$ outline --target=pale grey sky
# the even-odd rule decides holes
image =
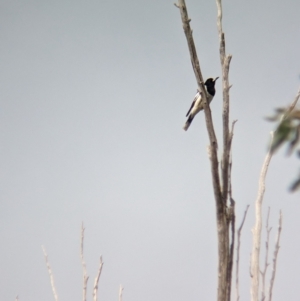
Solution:
[[[85,254],[90,282],[88,293],[91,297],[91,284],[97,272],[100,253],[105,262],[100,282],[99,300],[117,300],[119,283],[125,286],[123,301],[154,300],[213,300],[216,295],[216,242],[215,211],[206,148],[208,141],[202,112],[196,117],[188,132],[182,130],[186,112],[197,89],[178,10],[171,1],[112,0],[108,1],[28,0],[20,1],[0,0],[1,71],[0,148],[1,191],[0,228],[1,245],[0,268],[0,300],[13,300],[18,293],[20,301],[53,300],[50,284],[41,249],[42,244],[47,248],[60,300],[81,300],[82,274],[79,256],[80,225],[83,220],[86,227]],[[256,195],[259,172],[265,155],[269,132],[275,126],[262,118],[270,115],[275,107],[286,105],[292,101],[299,87],[300,59],[300,2],[295,0],[275,1],[239,1],[224,2],[224,26],[227,42],[227,51],[233,55],[230,75],[231,85],[231,119],[238,119],[233,144],[233,191],[236,202],[238,224],[246,204],[252,205],[244,228],[241,263],[241,295],[243,300],[249,300],[249,274],[248,270],[253,220],[253,205]],[[283,209],[284,217],[282,239],[273,300],[299,301],[300,240],[298,236],[300,204],[299,194],[290,195],[286,189],[298,172],[299,160],[285,157],[282,151],[274,157],[269,170],[265,207],[272,206],[271,221],[275,232],[278,210]],[[221,76],[220,70],[215,2],[190,0],[187,4],[204,77]],[[211,105],[217,133],[221,139],[221,83],[217,82],[217,94]]]

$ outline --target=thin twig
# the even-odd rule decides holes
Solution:
[[[300,87],[299,89],[292,104],[289,107],[285,113],[283,119],[287,118],[290,113],[292,112],[296,105],[300,97]]]
[[[231,195],[230,199],[229,216],[229,222],[231,226],[231,241],[229,251],[227,273],[227,301],[230,301],[231,292],[232,276],[233,263],[234,255],[235,235],[235,202]],[[230,195],[231,193],[231,184],[230,186]]]
[[[232,275],[233,265],[234,256],[235,234],[235,202],[232,196],[232,183],[231,178],[232,164],[232,160],[231,151],[230,153],[230,158],[228,168],[229,169],[228,174],[228,192],[230,200],[230,204],[228,217],[228,221],[229,225],[228,224],[229,227],[231,223],[231,241],[229,250],[229,254],[227,272],[227,301],[229,301],[231,296]],[[233,135],[234,124],[235,122],[232,125],[231,137],[230,142],[231,143]]]
[[[268,301],[271,301],[272,299],[272,292],[276,274],[277,260],[278,254],[280,247],[279,242],[280,244],[280,239],[282,227],[282,212],[280,209],[279,220],[278,230],[277,237],[274,252],[273,258],[272,273],[270,281],[269,294]]]
[[[237,251],[236,260],[236,300],[239,301],[240,297],[239,292],[239,263],[240,253],[241,237],[241,233],[247,214],[248,210],[250,205],[247,205],[244,214],[241,224],[238,229],[237,232],[237,246],[236,253]]]
[[[123,289],[122,285],[120,285],[119,292],[119,301],[122,301],[122,297],[124,288]]]
[[[259,181],[259,186],[257,198],[255,204],[255,225],[253,229],[252,228],[253,238],[252,256],[251,263],[251,276],[252,274],[251,283],[251,301],[258,301],[259,293],[259,275],[260,277],[259,271],[260,271],[259,267],[260,247],[261,241],[262,219],[262,205],[265,189],[265,182],[266,176],[268,169],[272,156],[271,150],[269,150],[265,158],[262,168]],[[273,140],[273,133],[271,133],[271,140]]]
[[[54,298],[55,301],[58,301],[58,297],[55,286],[54,281],[54,279],[49,262],[48,261],[48,256],[44,247],[43,245],[42,248],[44,255],[45,260],[49,275],[50,279],[51,286]]]
[[[87,291],[87,284],[89,277],[87,276],[87,272],[86,265],[83,254],[84,238],[84,231],[85,229],[83,223],[82,221],[81,232],[81,236],[80,253],[81,260],[83,272],[83,301],[86,301]]]
[[[230,148],[231,151],[231,146],[234,132],[234,128],[235,124],[238,120],[234,120],[232,123],[232,125],[229,138]]]
[[[261,270],[262,282],[262,286],[261,301],[264,301],[266,297],[265,285],[265,281],[267,270],[269,265],[268,261],[269,245],[269,241],[270,233],[272,229],[272,227],[269,227],[269,223],[270,207],[268,207],[268,210],[266,222],[266,232],[267,236],[265,246],[266,247],[265,260],[264,270],[262,272]]]
[[[103,265],[104,264],[102,260],[102,256],[100,256],[100,263],[97,275],[95,278],[94,282],[93,293],[93,301],[97,301],[98,290],[98,286],[101,273]]]
[[[251,266],[252,252],[250,252],[249,265],[249,275],[251,279],[253,276],[251,272]]]

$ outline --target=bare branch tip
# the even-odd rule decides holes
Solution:
[[[176,3],[174,3],[175,7],[180,8],[180,6]]]

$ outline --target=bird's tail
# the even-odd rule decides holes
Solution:
[[[191,115],[190,115],[187,120],[183,128],[186,132],[187,131],[190,125],[191,124],[194,117]]]

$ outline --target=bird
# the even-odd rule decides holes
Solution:
[[[194,98],[194,99],[189,110],[186,115],[188,118],[183,128],[186,132],[187,131],[189,127],[197,113],[204,109],[203,101],[202,97],[202,93],[198,91]],[[206,88],[208,99],[207,99],[209,104],[212,100],[214,96],[216,91],[215,88],[215,83],[216,81],[219,77],[214,78],[216,79],[210,78],[207,79],[204,84]]]

